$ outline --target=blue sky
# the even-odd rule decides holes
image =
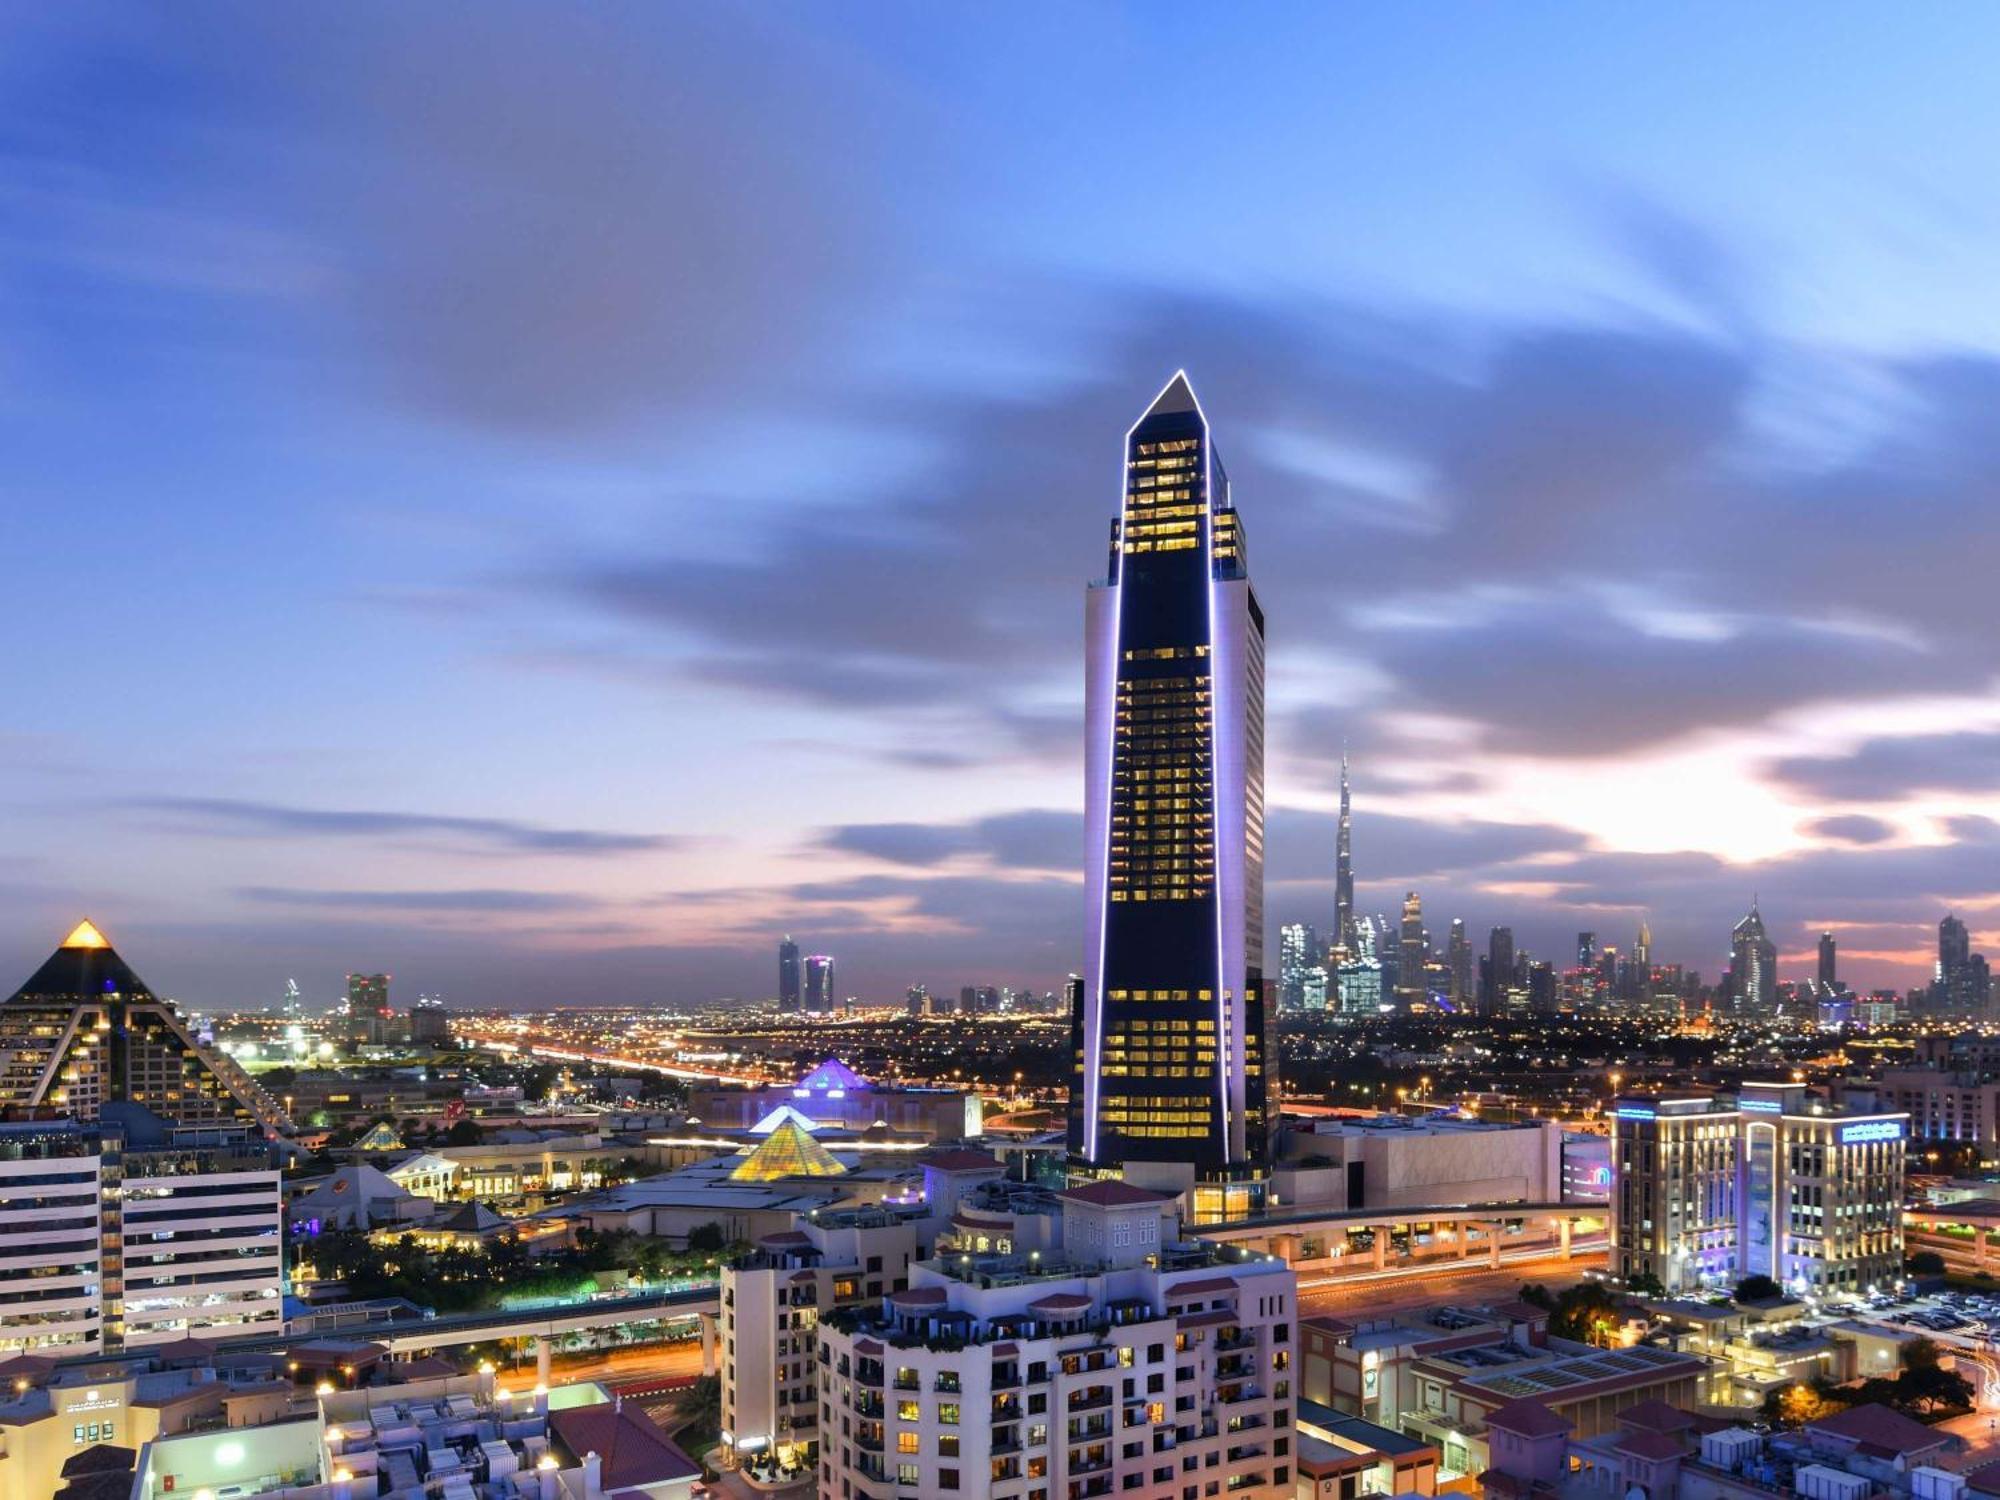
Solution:
[[[1355,748],[1362,899],[1384,909],[1415,887],[1429,910],[1557,953],[1584,926],[1621,945],[1647,915],[1661,956],[1713,972],[1753,890],[1796,974],[1820,925],[1838,926],[1857,982],[1914,983],[1947,906],[2000,942],[1991,857],[2000,832],[1995,400],[2000,388],[1990,15],[1964,8],[1911,27],[1878,8],[1146,7],[94,7],[0,16],[0,537],[11,563],[0,743],[0,945],[23,970],[84,910],[165,990],[213,1004],[333,990],[351,966],[471,1003],[763,994],[778,930],[840,957],[846,988],[881,998],[909,983],[1054,982],[1076,962],[1081,585],[1101,564],[1118,435],[1174,366],[1186,365],[1220,430],[1273,635],[1273,916],[1329,916],[1331,768],[1343,737]]]

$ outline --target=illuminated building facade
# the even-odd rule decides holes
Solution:
[[[1121,469],[1122,509],[1113,525],[1108,576],[1087,593],[1086,968],[1079,1009],[1070,1130],[1071,1153],[1086,1171],[1115,1171],[1181,1192],[1201,1181],[1214,1191],[1195,1195],[1197,1218],[1250,1207],[1239,1187],[1260,1178],[1276,1100],[1264,991],[1263,902],[1264,619],[1248,578],[1242,529],[1204,416],[1184,375],[1177,373],[1127,435]]]
[[[187,1125],[238,1123],[274,1131],[284,1116],[275,1103],[228,1054],[202,1045],[175,1005],[155,995],[88,921],[79,924],[44,964],[0,1008],[0,1110],[70,1116],[83,1123],[95,1123],[104,1104],[127,1102],[142,1105],[165,1120]]]
[[[835,1005],[834,982],[834,959],[828,955],[808,955],[805,960],[804,974],[805,988],[804,1004],[807,1013],[822,1014],[831,1012]]]
[[[1752,1275],[1767,1275],[1791,1291],[1854,1292],[1893,1282],[1902,1272],[1902,1225],[1908,1121],[1905,1113],[1839,1109],[1791,1083],[1746,1083],[1733,1105],[1706,1095],[1620,1099],[1614,1110],[1611,1271],[1627,1284],[1650,1277],[1674,1295]]]
[[[788,935],[781,940],[778,948],[779,980],[778,998],[780,1011],[793,1014],[801,1009],[803,996],[801,954],[798,944]]]

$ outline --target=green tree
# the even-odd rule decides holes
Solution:
[[[1549,1332],[1552,1336],[1609,1348],[1616,1342],[1623,1315],[1619,1300],[1599,1282],[1584,1282],[1562,1293],[1550,1318]]]
[[[1752,1274],[1739,1281],[1733,1293],[1733,1300],[1739,1305],[1781,1299],[1784,1295],[1782,1287],[1768,1275]]]
[[[692,1229],[688,1234],[687,1243],[689,1251],[707,1254],[722,1251],[727,1243],[725,1232],[719,1223],[711,1222]]]
[[[445,1145],[450,1146],[475,1146],[481,1144],[484,1138],[483,1130],[477,1123],[469,1118],[461,1118],[453,1123],[445,1135]]]
[[[1909,1270],[1914,1276],[1936,1276],[1945,1274],[1947,1267],[1941,1254],[1933,1250],[1921,1250],[1909,1256],[1907,1264]]]

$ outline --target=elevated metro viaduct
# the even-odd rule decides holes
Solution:
[[[1609,1208],[1604,1202],[1496,1203],[1329,1210],[1302,1210],[1202,1227],[1195,1231],[1200,1237],[1240,1245],[1279,1257],[1291,1265],[1316,1264],[1342,1258],[1331,1246],[1352,1232],[1373,1231],[1372,1251],[1376,1270],[1387,1269],[1390,1240],[1399,1229],[1414,1237],[1425,1228],[1442,1239],[1455,1240],[1461,1261],[1483,1252],[1490,1266],[1500,1266],[1502,1251],[1511,1237],[1508,1225],[1519,1223],[1524,1233],[1539,1222],[1567,1259],[1577,1227],[1599,1228],[1608,1220]]]

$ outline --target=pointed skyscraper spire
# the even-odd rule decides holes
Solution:
[[[1164,415],[1200,412],[1199,404],[1195,397],[1184,370],[1177,370],[1155,399],[1145,414],[1146,418]]]
[[[1343,741],[1341,760],[1339,814],[1337,840],[1336,901],[1336,942],[1341,948],[1351,950],[1354,945],[1353,880],[1351,853],[1351,807],[1348,751]]]

